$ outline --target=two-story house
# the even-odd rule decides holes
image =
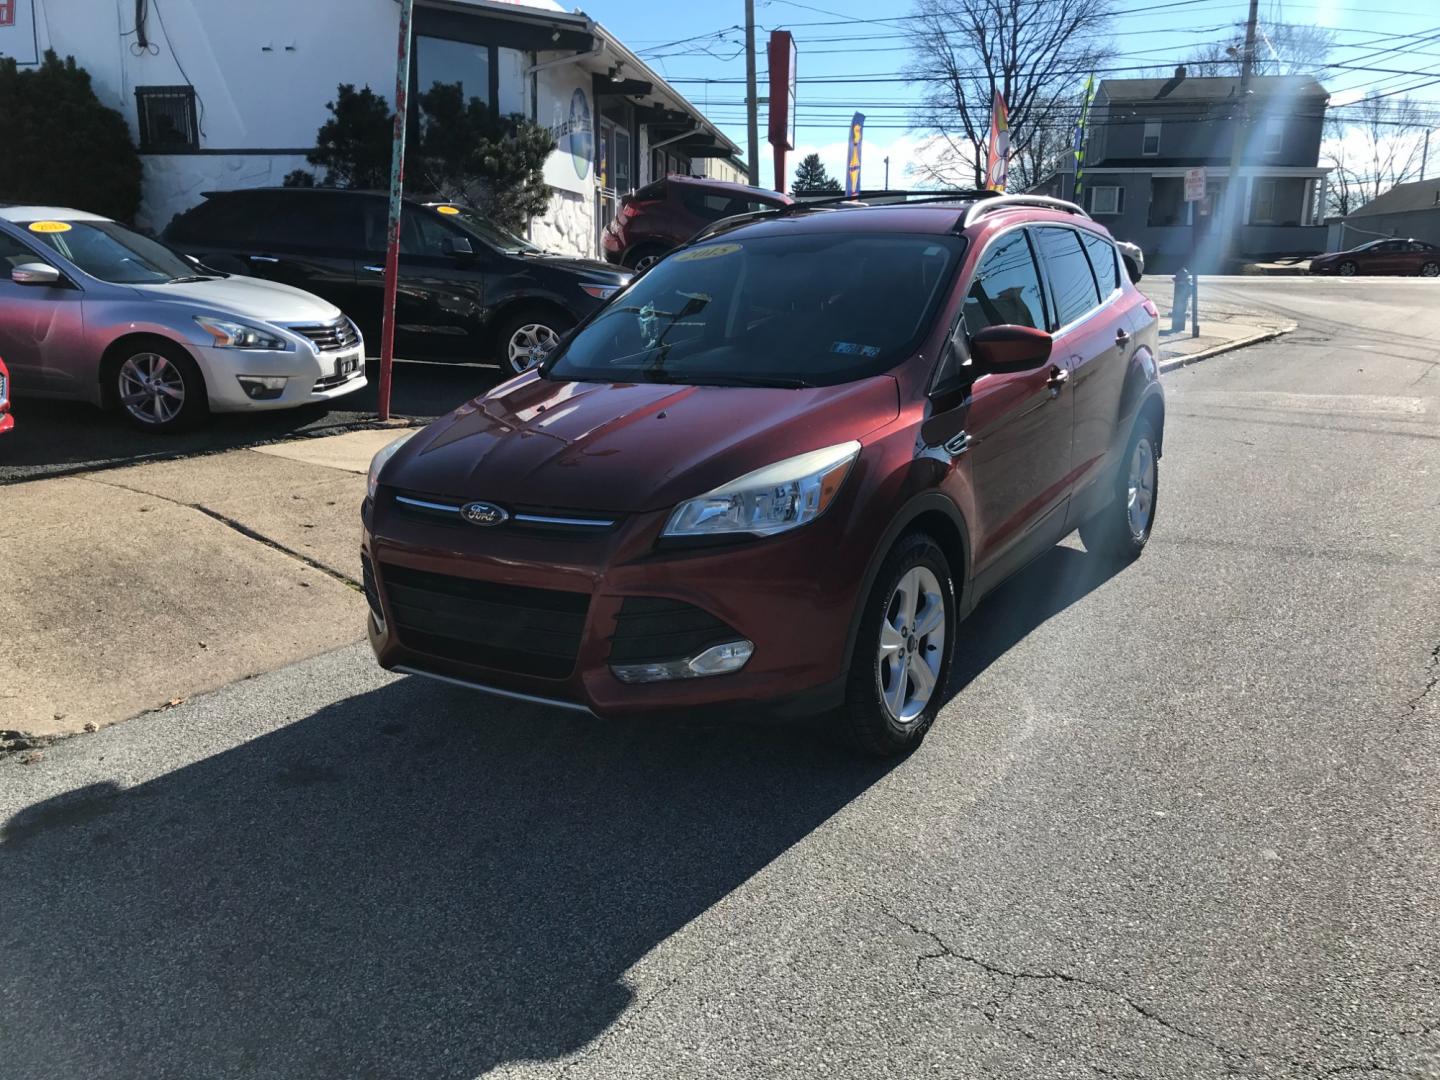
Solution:
[[[1232,210],[1240,222],[1231,254],[1256,259],[1324,250],[1325,236],[1321,210],[1328,168],[1318,165],[1328,93],[1310,76],[1253,77],[1246,106],[1242,108],[1238,77],[1191,77],[1180,67],[1170,79],[1105,80],[1099,86],[1091,113],[1081,194],[1086,208],[1118,237],[1141,244],[1150,265],[1168,269],[1190,261],[1195,237],[1193,214],[1201,212],[1201,268],[1210,270],[1222,245],[1204,242],[1234,183],[1244,185]],[[1184,178],[1188,168],[1205,167],[1209,197],[1201,205],[1184,201]],[[1242,164],[1233,178],[1231,166],[1237,124],[1244,114]],[[1073,192],[1073,173],[1056,179],[1061,193]]]

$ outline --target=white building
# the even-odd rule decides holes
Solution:
[[[176,213],[197,203],[203,191],[279,184],[290,171],[303,168],[339,83],[367,86],[393,102],[400,7],[396,0],[73,0],[0,0],[0,55],[33,66],[49,48],[87,68],[100,99],[124,114],[144,160],[144,199],[137,224],[161,230]],[[521,112],[552,128],[560,142],[545,171],[555,193],[548,213],[532,225],[532,238],[543,246],[576,254],[598,255],[598,238],[620,195],[671,172],[729,176],[739,149],[693,106],[596,22],[580,12],[567,13],[554,0],[415,0],[410,96],[436,82],[461,82],[467,96],[481,98],[502,114]]]

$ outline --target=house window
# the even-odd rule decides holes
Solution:
[[[1285,128],[1283,121],[1271,121],[1265,126],[1264,135],[1263,152],[1268,155],[1280,154],[1283,149]]]
[[[427,36],[417,36],[415,40],[416,47],[417,87],[419,93],[424,94],[437,84],[460,84],[463,100],[478,99],[487,104],[491,104],[491,83],[492,51],[490,46]]]
[[[194,87],[188,86],[141,86],[136,88],[137,109],[141,151],[151,153],[180,152],[199,149],[199,134]]]
[[[1154,156],[1160,153],[1161,121],[1146,121],[1144,127],[1142,146],[1142,154],[1146,156]]]
[[[1273,179],[1260,179],[1255,182],[1252,199],[1251,222],[1258,224],[1272,224],[1276,221],[1277,181]]]
[[[1123,208],[1123,189],[1118,186],[1098,186],[1089,188],[1089,211],[1095,215],[1117,215],[1121,213]]]

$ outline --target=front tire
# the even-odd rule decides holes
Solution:
[[[517,312],[503,320],[497,333],[501,369],[509,376],[518,375],[539,365],[559,343],[561,336],[575,325],[575,320],[558,310],[531,308]]]
[[[1428,261],[1421,266],[1420,276],[1433,278],[1440,277],[1440,262]]]
[[[1157,434],[1150,419],[1144,416],[1137,421],[1116,479],[1115,495],[1106,506],[1080,527],[1080,535],[1087,551],[1100,557],[1125,562],[1138,558],[1146,546],[1152,530],[1158,492],[1158,469]]]
[[[891,757],[909,753],[921,744],[941,707],[949,675],[956,620],[955,590],[949,563],[939,545],[927,534],[915,533],[903,537],[887,557],[865,602],[847,681],[846,702],[841,711],[847,732],[859,749],[876,756]]]
[[[122,413],[129,422],[142,430],[163,434],[171,434],[193,426],[208,413],[208,398],[203,376],[192,358],[181,348],[170,342],[155,340],[128,346],[110,367],[110,388]]]
[[[1340,264],[1338,268],[1339,275],[1344,276],[1355,276],[1358,272],[1358,265],[1352,261],[1345,261]]]

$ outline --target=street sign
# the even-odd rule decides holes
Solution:
[[[1207,178],[1205,167],[1187,169],[1185,174],[1184,197],[1185,202],[1196,202],[1205,199]]]

